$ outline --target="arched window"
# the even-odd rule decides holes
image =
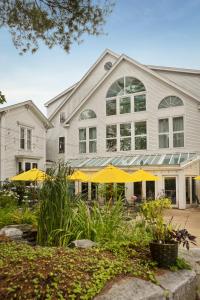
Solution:
[[[167,108],[171,107],[182,106],[184,105],[182,100],[179,97],[175,96],[168,96],[164,98],[159,104],[158,109]]]
[[[110,87],[107,93],[106,98],[109,98],[118,96],[122,96],[126,94],[131,94],[139,92],[145,91],[145,87],[141,81],[135,78],[131,77],[122,77],[113,83]]]
[[[93,110],[89,109],[85,109],[87,110],[82,111],[79,118],[80,120],[84,120],[89,119],[96,118],[96,114]]]

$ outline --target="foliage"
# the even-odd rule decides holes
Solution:
[[[185,229],[181,229],[175,230],[172,225],[171,221],[167,224],[165,223],[163,214],[164,210],[171,207],[171,203],[169,199],[157,199],[159,200],[155,200],[143,203],[141,207],[141,214],[149,227],[149,228],[152,233],[153,240],[156,241],[160,243],[169,243],[175,241],[184,246],[189,250],[189,244],[190,242],[195,245],[196,245],[195,241],[196,237],[192,235]]]
[[[185,247],[186,247],[188,251],[189,249],[189,243],[193,243],[191,244],[196,245],[196,241],[195,243],[196,237],[192,235],[185,229],[180,229],[176,230],[172,230],[171,234],[171,238],[176,241],[180,244],[182,244],[184,248]]]
[[[10,190],[8,190],[2,189],[4,190],[0,190],[0,208],[13,207],[17,206],[18,200],[18,195],[14,192]]]
[[[38,211],[38,209],[37,208],[31,209],[25,206],[21,208],[17,207],[10,207],[0,208],[0,228],[1,228],[8,225],[19,224],[31,224],[35,227],[37,227]]]
[[[33,54],[39,47],[39,41],[43,42],[50,48],[57,45],[61,46],[65,51],[69,51],[73,42],[81,42],[81,37],[86,33],[90,35],[98,35],[103,33],[102,28],[107,16],[111,13],[113,5],[110,0],[102,0],[98,2],[90,0],[76,0],[70,1],[64,0],[60,1],[46,0],[33,0],[29,1],[17,0],[1,0],[0,5],[0,27],[7,27],[11,33],[14,46],[23,53],[30,50]]]
[[[0,90],[0,104],[2,104],[6,102],[6,98],[5,97]]]
[[[145,253],[136,253],[129,258],[129,255],[116,255],[100,248],[88,249],[69,249],[50,247],[31,247],[25,244],[13,243],[0,243],[0,250],[1,255],[0,260],[0,269],[1,277],[5,279],[1,281],[0,294],[1,299],[23,298],[30,299],[93,299],[96,294],[98,294],[108,281],[117,276],[135,276],[150,280],[155,280],[154,274],[155,268],[147,258]]]
[[[191,270],[191,266],[190,265],[185,259],[178,257],[175,264],[176,265],[170,266],[170,270],[176,272],[176,271],[186,269]]]
[[[49,175],[50,175],[44,182],[39,194],[40,202],[40,208],[38,224],[38,243],[41,245],[52,245],[57,246],[66,244],[69,239],[71,235],[72,207],[72,202],[70,196],[68,185],[67,176],[69,173],[69,168],[64,165],[57,165],[54,169],[50,170]],[[65,236],[63,233],[64,231],[66,234]]]

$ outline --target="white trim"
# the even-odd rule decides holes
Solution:
[[[169,67],[161,66],[147,65],[143,65],[153,70],[167,71],[174,72],[184,73],[193,74],[200,75],[200,70],[194,69],[181,68]]]
[[[68,100],[80,86],[85,80],[89,75],[96,67],[105,56],[106,54],[110,54],[115,57],[117,58],[120,56],[116,54],[115,53],[108,49],[106,49],[101,55],[98,59],[91,67],[87,72],[77,84],[75,87],[69,95],[56,109],[50,116],[49,118],[50,122],[52,119],[59,111],[65,104]],[[112,68],[111,69],[112,71]]]
[[[64,127],[71,119],[82,106],[93,94],[101,85],[107,78],[116,68],[120,63],[123,60],[125,60],[133,64],[139,68],[145,71],[150,74],[154,77],[165,83],[170,86],[189,97],[200,103],[200,99],[198,98],[194,95],[184,89],[168,79],[162,76],[154,71],[134,60],[123,54],[119,58],[115,63],[112,68],[108,71],[98,83],[95,87],[93,87],[85,98],[83,98],[79,105],[75,108],[73,112],[69,115],[64,124]],[[76,90],[77,86],[74,90]],[[70,94],[69,97],[71,96]],[[54,114],[55,115],[56,111]]]

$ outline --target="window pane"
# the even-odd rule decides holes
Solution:
[[[65,138],[63,137],[59,137],[59,153],[64,153],[65,151]]]
[[[96,139],[96,127],[92,127],[94,128],[89,128],[89,138],[90,140],[95,139]]]
[[[80,120],[82,120],[96,118],[96,114],[93,110],[89,109],[84,110],[83,112],[81,112],[80,116]]]
[[[114,100],[107,100],[106,103],[106,115],[108,116],[112,115],[116,115],[116,99],[112,99]]]
[[[79,153],[86,153],[86,142],[79,142]]]
[[[169,120],[167,119],[160,119],[159,122],[159,133],[162,133],[169,132]]]
[[[135,135],[139,135],[146,134],[146,122],[136,122],[135,125]]]
[[[107,151],[112,152],[117,151],[117,140],[115,139],[110,139],[106,141],[106,147]]]
[[[131,138],[124,138],[120,140],[120,150],[123,151],[127,151],[131,150]]]
[[[32,131],[29,129],[27,129],[27,149],[31,150],[29,149],[31,149],[31,145]]]
[[[135,137],[135,150],[137,150],[146,149],[147,147],[147,140],[146,136],[143,136],[139,137]]]
[[[134,110],[135,112],[144,111],[146,110],[146,95],[138,95],[134,97]]]
[[[176,117],[174,118],[173,119],[173,131],[182,131],[184,129],[183,122],[183,117]]]
[[[123,95],[124,93],[124,78],[125,77],[121,78],[113,83],[109,89],[106,96],[107,98],[114,97],[118,95]]]
[[[121,98],[120,101],[120,114],[129,113],[131,112],[131,101],[130,97],[125,97],[127,98]]]
[[[31,163],[27,162],[25,162],[25,171],[29,171],[31,168]]]
[[[182,132],[180,133],[174,133],[173,136],[173,146],[176,147],[184,147],[184,133]]]
[[[25,129],[24,128],[20,128],[20,147],[21,149],[25,149]]]
[[[96,153],[96,141],[89,141],[89,152],[92,153]]]
[[[166,135],[159,135],[159,148],[169,148],[169,135],[165,134]]]
[[[109,138],[116,137],[117,135],[117,126],[115,125],[107,125],[106,128],[106,137]]]
[[[120,124],[120,135],[121,137],[126,136],[131,136],[131,123],[126,123],[124,124]]]
[[[130,94],[133,93],[144,91],[145,91],[145,88],[142,82],[135,78],[131,77],[125,77],[125,86],[126,92]]]
[[[79,140],[86,140],[86,130],[84,127],[83,129],[79,129]]]

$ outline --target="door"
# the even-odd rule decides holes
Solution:
[[[172,203],[172,205],[177,206],[177,188],[176,177],[165,177],[164,179],[164,183],[165,195],[166,197],[171,199]]]
[[[146,199],[153,200],[155,199],[155,181],[147,181],[146,184]]]

